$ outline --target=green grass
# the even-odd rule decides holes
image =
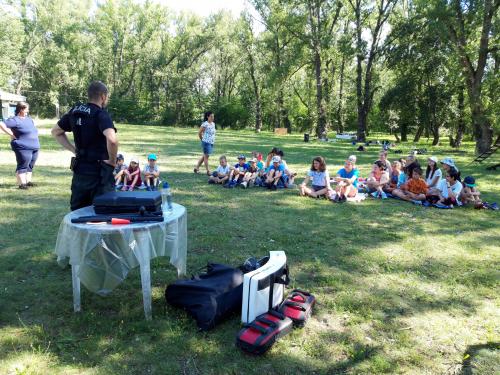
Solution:
[[[40,186],[25,192],[14,188],[14,158],[4,137],[0,149],[0,374],[334,374],[338,373],[369,374],[387,373],[442,374],[479,369],[481,374],[499,373],[499,250],[500,230],[498,212],[467,209],[446,210],[428,209],[393,200],[336,205],[323,200],[300,198],[295,190],[269,192],[263,189],[231,190],[206,184],[206,177],[191,172],[200,151],[195,129],[185,129],[118,125],[122,152],[144,158],[148,152],[159,152],[162,172],[173,186],[174,200],[188,208],[188,274],[211,261],[238,265],[250,256],[264,256],[271,250],[286,250],[294,286],[312,291],[319,301],[309,324],[279,341],[265,357],[243,355],[233,344],[240,324],[238,315],[207,333],[199,333],[192,319],[170,306],[163,315],[165,285],[176,280],[176,272],[165,257],[153,260],[153,321],[144,321],[139,273],[137,269],[106,299],[82,290],[82,314],[72,313],[71,273],[56,264],[54,250],[59,223],[68,210],[71,171],[64,166],[70,155],[61,151],[45,130],[41,136],[42,155],[35,177]],[[304,143],[300,134],[280,138],[268,133],[219,131],[215,156],[224,153],[233,161],[237,153],[266,152],[273,146],[283,147],[289,166],[303,175],[315,155],[324,155],[333,173],[355,149],[349,142]],[[464,145],[465,154],[454,156],[464,175],[473,174],[486,201],[500,201],[500,175],[477,165],[465,166],[473,157],[473,144]],[[371,145],[366,153],[357,153],[360,172],[366,176],[379,148]],[[425,141],[418,145],[439,157],[447,155],[448,147],[433,148]]]

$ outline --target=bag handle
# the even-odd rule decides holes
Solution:
[[[292,292],[292,294],[296,292],[297,293],[299,293],[305,296],[310,296],[312,295],[308,292],[300,289],[294,289]]]
[[[263,334],[267,334],[268,333],[268,329],[257,324],[253,322],[250,323],[245,325],[245,328],[251,328],[258,331]]]
[[[274,328],[277,326],[276,322],[275,322],[264,317],[258,317],[256,320],[259,322],[266,324],[271,327]]]
[[[295,302],[291,301],[285,301],[284,305],[296,308],[302,311],[306,311],[306,308],[300,303]]]
[[[274,282],[279,284],[288,285],[289,285],[290,282],[289,271],[288,265],[286,264],[282,271],[281,275],[275,277],[275,278]]]
[[[281,320],[284,320],[286,316],[280,312],[279,312],[275,310],[272,309],[268,311],[268,315],[269,314]]]

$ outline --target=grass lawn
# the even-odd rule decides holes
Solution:
[[[54,249],[59,223],[68,210],[70,180],[69,153],[61,151],[44,128],[41,135],[42,152],[35,176],[38,186],[25,192],[17,189],[14,181],[15,155],[9,150],[7,137],[1,137],[0,154],[0,374],[335,374],[339,373],[358,374],[398,373],[416,374],[500,373],[499,330],[500,223],[498,211],[466,209],[444,210],[424,208],[394,200],[339,204],[299,197],[296,190],[271,192],[263,189],[227,189],[207,184],[205,176],[191,173],[200,151],[195,129],[118,125],[121,151],[144,159],[148,152],[158,152],[161,170],[173,187],[174,200],[188,208],[188,275],[210,261],[238,265],[250,256],[264,256],[271,250],[285,250],[289,262],[293,286],[312,291],[319,299],[313,317],[304,329],[296,330],[278,342],[265,357],[246,356],[233,345],[240,326],[238,315],[207,333],[199,333],[193,320],[181,311],[168,306],[164,316],[164,287],[176,279],[176,272],[165,257],[152,262],[153,296],[153,321],[144,321],[139,271],[133,269],[126,281],[105,299],[82,289],[82,313],[72,313],[71,269],[61,269],[56,263]],[[349,154],[356,153],[361,174],[366,177],[379,146],[369,146],[367,152],[358,154],[349,142],[303,143],[301,134],[279,137],[266,133],[219,131],[212,166],[216,166],[216,156],[225,153],[233,163],[238,153],[267,152],[273,145],[283,148],[288,165],[303,176],[315,155],[325,156],[333,174]],[[500,202],[500,174],[484,170],[487,164],[466,166],[473,158],[473,143],[466,143],[464,155],[453,155],[464,176],[473,173],[485,200]],[[418,145],[439,157],[448,156],[449,147],[433,148],[425,140]],[[411,144],[400,146],[407,152]]]

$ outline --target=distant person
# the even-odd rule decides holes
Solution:
[[[264,166],[266,170],[266,174],[267,173],[269,168],[272,164],[272,158],[277,155],[279,156],[280,149],[276,147],[273,147],[267,155],[266,160]]]
[[[463,182],[463,187],[460,193],[459,199],[463,205],[473,204],[475,208],[482,208],[483,203],[480,197],[481,194],[477,188],[475,180],[473,176],[466,176]]]
[[[126,179],[125,183],[121,191],[134,191],[135,188],[142,186],[141,172],[139,164],[139,160],[136,158],[132,158],[130,162],[129,166],[127,170]]]
[[[224,184],[228,181],[231,170],[230,166],[228,165],[226,156],[222,155],[219,159],[219,165],[217,169],[213,172],[208,181],[208,183],[213,184]]]
[[[445,158],[440,161],[440,162],[445,173],[450,172],[453,168],[458,174],[458,181],[461,181],[461,174],[459,169],[456,165],[453,159],[449,157],[445,157]]]
[[[286,187],[283,178],[285,174],[285,165],[281,163],[281,156],[275,155],[271,160],[271,165],[270,165],[266,174],[265,186],[271,190],[277,190],[278,187]]]
[[[126,179],[126,175],[128,167],[124,162],[124,158],[122,154],[118,154],[117,156],[115,170],[114,168],[113,174],[115,181],[115,185],[116,189],[118,189],[122,188],[124,184]]]
[[[210,155],[212,154],[215,142],[216,129],[214,121],[214,113],[210,111],[206,111],[204,115],[204,121],[200,127],[198,134],[201,143],[203,154],[198,161],[196,166],[194,169],[194,173],[199,173],[200,164],[204,164],[206,169],[206,173],[209,177],[211,174],[209,168],[208,160]]]
[[[379,159],[377,159],[383,162],[386,167],[385,171],[386,170],[390,175],[392,171],[392,166],[390,161],[388,160],[387,159],[388,152],[385,150],[383,150],[379,152]]]
[[[440,169],[439,169],[437,157],[432,156],[428,158],[428,164],[425,175],[426,182],[430,190],[431,189],[436,188],[440,181],[442,176],[442,173]]]
[[[306,176],[304,180],[299,186],[299,194],[302,196],[309,196],[315,198],[323,196],[329,196],[332,192],[330,184],[330,179],[325,160],[322,156],[317,156],[312,161],[310,170],[308,171]],[[310,189],[307,185],[309,181],[313,182]]]
[[[38,132],[33,120],[29,115],[29,104],[25,102],[18,102],[15,109],[15,116],[6,119],[4,123],[0,121],[0,129],[5,133],[11,137],[11,148],[15,153],[17,165],[16,168],[16,178],[19,189],[26,189],[33,186],[32,178],[32,174],[38,155],[40,147]]]
[[[251,159],[249,163],[249,167],[246,173],[245,174],[243,181],[240,185],[243,188],[251,187],[255,185],[255,181],[258,176],[260,170],[257,164],[258,163],[258,159],[254,158],[252,159]]]
[[[452,166],[446,173],[445,178],[446,179],[442,179],[438,186],[438,199],[437,204],[445,206],[452,208],[455,206],[461,205],[460,196],[463,186],[459,180],[460,176],[459,172]]]
[[[336,194],[334,195],[332,200],[336,202],[343,202],[347,200],[347,197],[355,197],[358,192],[358,184],[359,172],[355,165],[356,161],[356,155],[351,155],[345,162],[344,167],[339,170],[335,179],[336,183]]]
[[[387,196],[383,189],[390,181],[389,173],[385,170],[386,166],[382,161],[378,160],[372,165],[372,170],[369,176],[366,181],[367,186],[370,194],[375,198],[379,198],[386,199]]]
[[[406,160],[402,159],[399,161],[404,160],[404,164],[402,161],[403,172],[405,172],[400,174],[400,178],[397,186],[398,188],[411,178],[413,169],[418,167],[420,169],[420,165],[416,157],[417,153],[413,151],[407,156]]]
[[[146,186],[146,191],[155,191],[158,189],[160,172],[159,168],[157,164],[157,158],[156,154],[152,153],[148,155],[148,164],[145,166],[143,171],[144,175],[144,182]]]
[[[285,166],[285,172],[283,176],[283,181],[285,185],[285,187],[293,188],[295,187],[294,182],[294,180],[297,174],[294,171],[290,170],[284,158],[284,153],[281,149],[277,150],[277,151],[276,155],[280,156],[281,160],[281,164]]]
[[[228,188],[233,188],[237,186],[242,183],[245,175],[250,167],[248,163],[246,163],[246,156],[242,154],[238,156],[238,161],[231,170],[228,181],[224,186]]]
[[[402,185],[399,188],[392,191],[393,195],[403,200],[410,201],[417,204],[422,204],[422,202],[426,200],[426,198],[428,191],[428,187],[425,181],[422,177],[423,173],[422,169],[420,167],[412,168],[412,174],[410,178]]]
[[[109,94],[106,85],[99,81],[93,81],[88,88],[88,104],[77,103],[70,111],[64,115],[52,129],[52,134],[58,143],[76,155],[72,159],[71,168],[73,172],[73,178],[71,188],[71,211],[91,205],[95,196],[114,190],[115,181],[113,175],[117,157],[118,141],[113,121],[105,109],[109,99]],[[67,137],[66,132],[73,132],[74,146]]]
[[[393,162],[392,163],[392,170],[389,176],[390,179],[388,184],[383,188],[383,191],[387,193],[392,193],[392,191],[398,187],[398,183],[400,179],[401,174],[403,174],[402,169],[402,165],[400,161],[395,161]]]

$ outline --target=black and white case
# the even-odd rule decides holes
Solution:
[[[243,323],[249,323],[255,320],[256,317],[276,307],[283,301],[285,285],[288,285],[289,281],[288,269],[286,259],[286,255],[284,251],[271,251],[268,262],[261,267],[244,275],[243,288],[242,313],[241,319]]]

